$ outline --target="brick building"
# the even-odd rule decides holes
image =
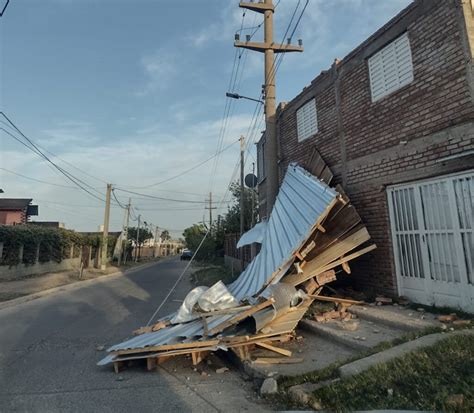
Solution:
[[[0,225],[14,225],[25,224],[29,221],[29,217],[38,215],[38,205],[31,205],[32,199],[8,198],[0,198]]]
[[[336,60],[331,68],[321,73],[290,102],[280,104],[277,113],[277,136],[279,148],[279,175],[281,180],[289,163],[295,161],[304,164],[312,150],[316,148],[334,174],[333,184],[341,183],[360,214],[378,248],[354,264],[354,280],[358,286],[378,292],[403,295],[422,303],[460,307],[474,312],[474,215],[474,73],[472,60],[474,49],[474,0],[416,0],[340,61]],[[262,216],[266,216],[265,201],[265,177],[259,173],[259,192]],[[257,145],[259,170],[263,172],[265,137]]]

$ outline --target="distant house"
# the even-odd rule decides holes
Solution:
[[[56,221],[33,221],[29,223],[32,225],[33,225],[50,228],[65,228],[65,223]]]
[[[38,205],[31,205],[32,199],[12,198],[0,198],[0,225],[16,225],[25,224],[29,221],[29,217],[38,215]]]

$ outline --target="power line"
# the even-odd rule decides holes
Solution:
[[[203,201],[186,200],[170,198],[161,197],[153,195],[140,193],[138,192],[126,190],[118,187],[117,186],[116,190],[121,191],[127,193],[138,195],[149,198],[162,200],[174,202],[189,203],[199,204],[203,204]]]
[[[97,190],[86,183],[80,179],[74,176],[55,163],[39,149],[37,145],[20,130],[9,118],[5,113],[0,111],[0,113],[8,122],[31,146],[22,141],[4,128],[0,128],[2,130],[10,136],[21,143],[33,152],[44,159],[48,162],[69,180],[81,189],[87,193],[91,196],[104,202],[106,201],[91,192],[82,185],[83,184],[97,192]]]
[[[107,182],[106,181],[91,174],[76,166],[71,163],[60,157],[56,154],[36,143],[36,146],[52,156],[53,156],[59,160],[85,175],[100,182],[107,184]],[[1,120],[0,121],[0,122],[13,129],[9,124]]]
[[[0,167],[0,170],[16,175],[23,178],[45,184],[59,187],[64,188],[77,190],[77,187],[75,186],[62,185],[60,184],[49,182],[42,180],[34,178],[24,175],[18,173],[5,168]]]
[[[4,12],[5,12],[10,0],[6,0],[6,2],[0,14],[0,17],[3,17]]]
[[[141,189],[149,188],[155,186],[165,183],[178,178],[196,169],[209,161],[213,159],[227,150],[238,142],[238,140],[235,140],[217,153],[208,158],[201,162],[171,177],[161,181],[156,182],[152,184],[143,186],[123,186],[125,187]]]

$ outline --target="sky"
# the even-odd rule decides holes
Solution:
[[[262,15],[240,9],[235,0],[11,0],[0,22],[0,110],[57,165],[74,176],[92,195],[77,187],[49,163],[7,134],[2,129],[21,139],[0,117],[0,188],[4,190],[3,197],[33,198],[33,203],[39,205],[39,216],[33,220],[65,222],[67,228],[79,231],[96,231],[103,220],[106,183],[112,183],[114,188],[110,230],[121,230],[124,217],[124,205],[132,198],[133,218],[140,214],[142,220],[171,232],[172,236],[180,237],[183,229],[208,217],[205,202],[212,191],[214,216],[225,213],[230,199],[227,187],[234,179],[239,156],[238,138],[243,134],[247,140],[246,173],[250,173],[255,159],[255,147],[264,125],[259,104],[244,100],[230,100],[224,96],[227,90],[258,99],[263,81],[263,54],[234,49],[234,35],[242,26],[241,37],[253,32],[262,21]],[[310,0],[291,41],[302,39],[305,52],[285,55],[276,74],[277,102],[291,100],[323,70],[328,69],[335,58],[342,58],[412,1],[408,0]],[[275,40],[281,41],[288,27],[291,34],[306,0],[280,0],[275,12]],[[263,31],[260,27],[251,40],[262,41]],[[0,0],[1,11],[6,0]],[[289,24],[296,8],[295,19]]]

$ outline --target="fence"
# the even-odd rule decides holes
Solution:
[[[84,268],[91,266],[99,267],[99,263],[101,247],[92,246],[81,246],[73,244],[61,250],[56,251],[50,248],[46,251],[41,243],[37,244],[23,244],[7,247],[0,241],[0,280],[13,280],[32,275],[38,275],[50,272],[73,270],[79,270],[82,260]],[[5,257],[14,255],[17,257],[16,264],[9,264]]]
[[[224,241],[224,257],[226,265],[230,266],[237,270],[242,271],[241,264],[241,259],[243,258],[245,268],[251,260],[251,246],[247,245],[241,248],[237,248],[236,246],[241,235],[233,233],[234,234],[226,234]]]

